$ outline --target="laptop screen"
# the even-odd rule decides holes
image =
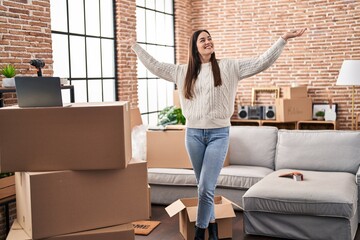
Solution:
[[[18,102],[19,107],[48,107],[63,106],[61,91],[60,77],[15,77],[15,85]]]

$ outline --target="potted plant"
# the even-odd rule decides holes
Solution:
[[[323,110],[316,112],[315,115],[317,118],[317,120],[324,120],[325,115],[325,111]]]
[[[173,106],[172,106],[164,108],[159,114],[158,117],[158,125],[164,126],[169,125],[177,125],[175,124],[185,125],[185,117],[183,116],[181,108],[180,108]]]
[[[10,64],[9,64],[5,66],[1,69],[1,74],[5,76],[2,81],[2,86],[5,87],[14,87],[15,85],[14,78],[16,74],[16,69],[14,65]]]

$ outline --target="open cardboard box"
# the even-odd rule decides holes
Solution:
[[[20,108],[16,106],[0,108],[0,172],[81,170],[119,169],[125,168],[132,157],[130,119],[130,111],[128,102],[110,102],[106,103],[75,103],[67,107],[54,107]]]
[[[195,233],[195,225],[197,216],[198,202],[198,198],[183,198],[174,202],[165,208],[166,211],[170,217],[172,217],[177,214],[179,214],[179,229],[181,233],[185,240],[190,240],[194,239]],[[216,220],[218,227],[219,238],[232,238],[232,222],[234,217],[236,216],[233,207],[234,203],[222,196],[215,196],[214,200],[215,204],[215,212]],[[208,233],[206,232],[205,239],[208,239]]]
[[[79,232],[70,234],[62,235],[44,239],[45,240],[85,240],[83,239],[90,240],[100,240],[98,239],[105,240],[134,240],[135,238],[134,229],[132,223],[126,223],[128,224],[119,225],[105,228],[101,228],[92,230]],[[9,240],[33,240],[26,233],[16,219],[15,219],[8,235],[6,239]]]

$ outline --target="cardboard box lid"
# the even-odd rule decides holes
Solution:
[[[135,109],[131,109],[130,116],[131,125],[131,129],[133,129],[135,127],[143,124],[139,108],[133,108]]]
[[[194,222],[196,221],[197,213],[197,208],[198,198],[181,198],[183,199],[179,199],[168,206],[165,209],[169,216],[172,217],[183,210],[186,210],[190,222]],[[239,206],[226,198],[222,196],[215,196],[214,200],[215,204],[215,213],[216,219],[218,219],[231,218],[236,216],[234,211],[233,206],[234,205],[238,207]]]

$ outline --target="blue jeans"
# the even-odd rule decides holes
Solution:
[[[192,163],[198,186],[198,199],[199,197],[198,208],[196,226],[200,228],[207,228],[210,221],[215,221],[214,206],[214,196],[217,180],[223,165],[228,150],[229,140],[229,127],[225,127],[223,128],[206,129],[186,128],[186,148]]]

